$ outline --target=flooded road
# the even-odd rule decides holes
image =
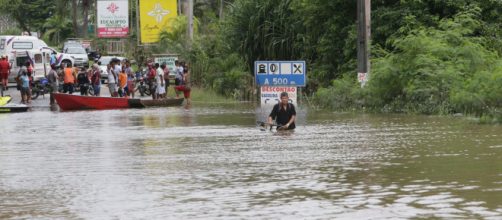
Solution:
[[[296,132],[280,133],[261,131],[255,125],[256,120],[263,120],[266,114],[247,104],[215,106],[194,103],[191,108],[141,109],[102,111],[52,112],[43,107],[27,113],[0,114],[0,219],[212,219],[219,218],[242,219],[338,219],[433,218],[502,219],[502,125],[479,125],[460,118],[427,116],[345,114],[307,110],[300,111]]]

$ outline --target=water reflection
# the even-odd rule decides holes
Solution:
[[[502,209],[498,194],[502,189],[500,148],[502,128],[498,126],[480,126],[446,118],[391,115],[361,115],[307,112],[294,133],[260,131],[255,125],[257,113],[252,106],[237,105],[220,107],[211,106],[182,108],[71,112],[34,111],[28,114],[0,115],[0,160],[0,219],[54,219],[128,219],[287,218],[301,219],[434,218],[468,218],[501,219]]]

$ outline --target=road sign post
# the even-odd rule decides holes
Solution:
[[[255,61],[255,72],[256,84],[259,86],[283,86],[306,87],[306,68],[305,61]]]

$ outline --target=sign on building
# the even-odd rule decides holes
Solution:
[[[175,61],[178,59],[177,56],[159,56],[154,58],[154,63],[159,63],[160,65],[164,63],[165,63],[167,67],[168,67],[171,74],[174,74],[175,72]]]
[[[305,61],[255,61],[255,76],[257,85],[262,86],[285,86],[304,87],[306,84],[306,68]]]
[[[274,105],[280,102],[280,94],[283,92],[288,92],[289,102],[295,105],[297,104],[297,88],[295,87],[281,87],[273,86],[275,87],[269,86],[262,86],[261,89],[261,104],[262,106],[267,105]]]
[[[128,0],[97,0],[97,38],[123,38],[128,36],[129,32],[129,9]]]
[[[155,43],[159,41],[159,33],[163,30],[169,30],[171,27],[173,18],[177,18],[177,0],[142,0],[139,1],[140,29],[140,35],[141,43]]]

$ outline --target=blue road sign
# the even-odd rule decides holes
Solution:
[[[262,86],[286,86],[305,87],[306,83],[306,68],[305,61],[255,61],[255,76],[257,85]]]

